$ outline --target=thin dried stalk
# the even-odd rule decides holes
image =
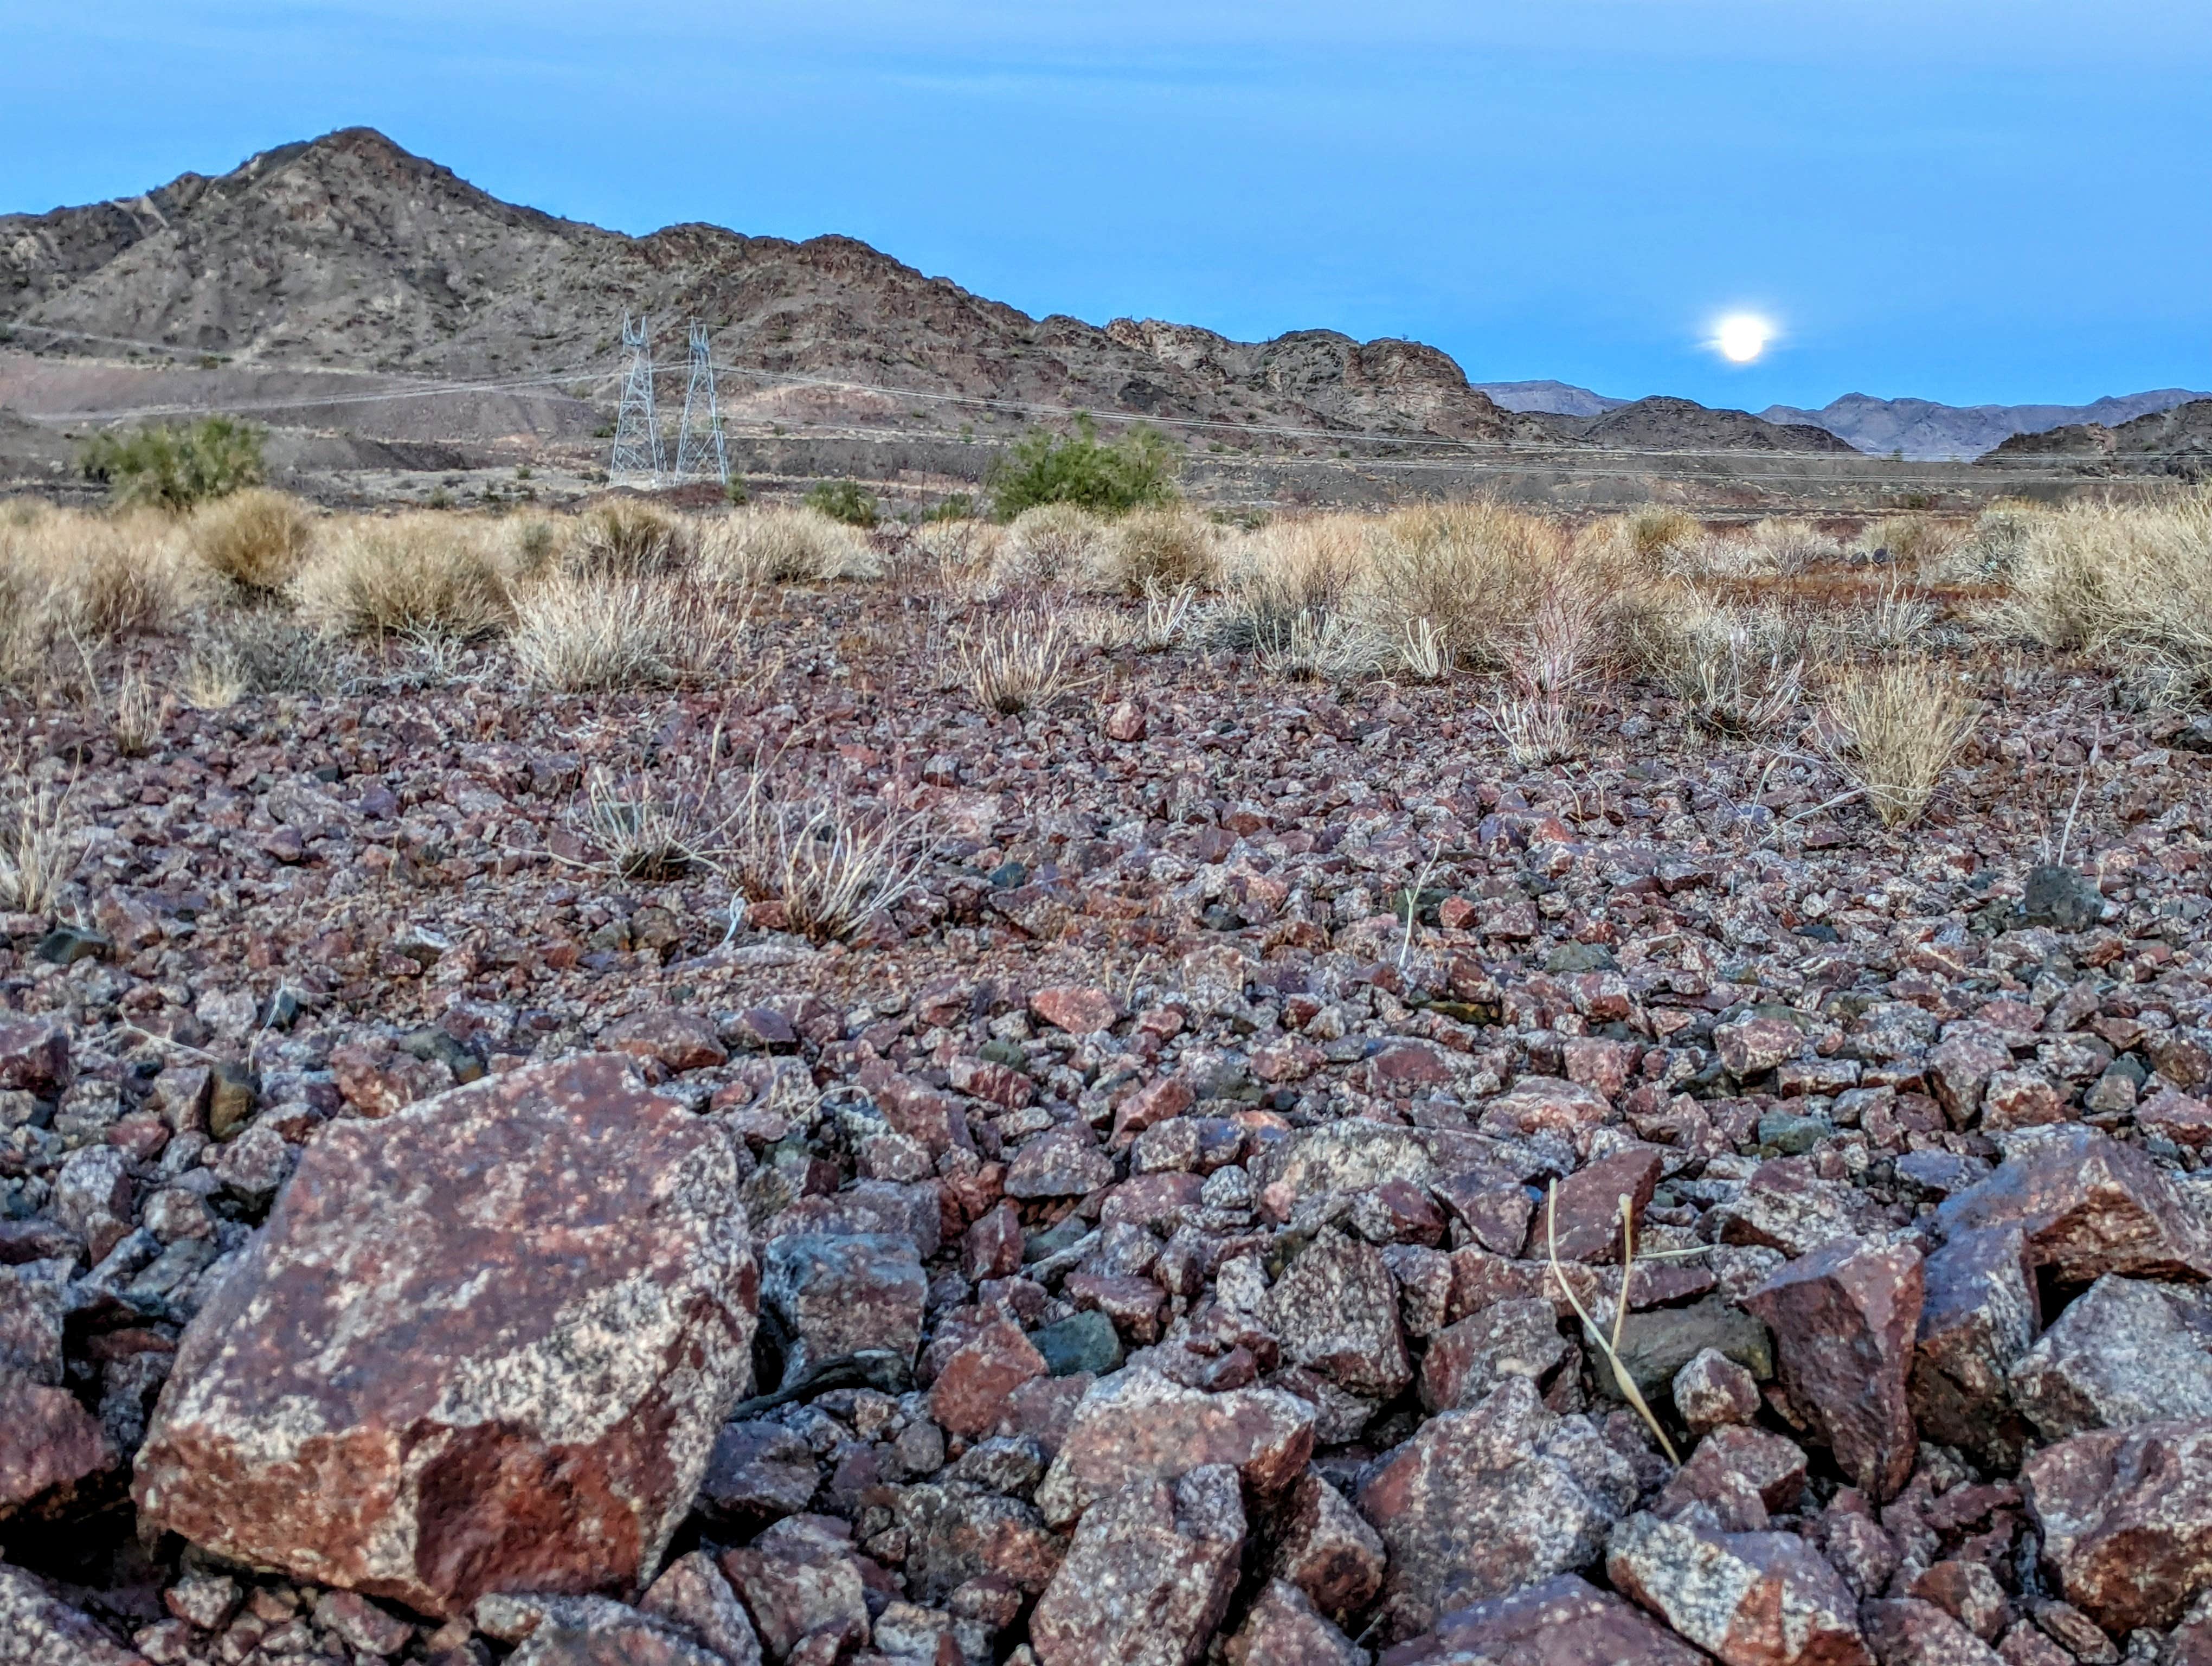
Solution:
[[[1621,1200],[1623,1243],[1621,1288],[1617,1301],[1613,1335],[1609,1340],[1588,1312],[1563,1273],[1556,1245],[1556,1212],[1557,1183],[1554,1179],[1547,1192],[1546,1221],[1547,1243],[1551,1272],[1589,1338],[1595,1342],[1611,1364],[1616,1382],[1625,1399],[1643,1418],[1669,1460],[1679,1466],[1680,1460],[1661,1422],[1655,1415],[1620,1357],[1620,1343],[1628,1304],[1628,1292],[1635,1260],[1632,1211],[1626,1195]]]
[[[12,912],[51,915],[59,899],[60,891],[76,868],[76,854],[70,847],[67,830],[72,789],[55,790],[50,784],[33,787],[20,781],[4,809],[0,809],[0,900]]]

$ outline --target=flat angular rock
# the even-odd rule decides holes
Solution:
[[[1908,1395],[1911,1411],[1926,1438],[1968,1450],[2007,1469],[2016,1464],[2028,1431],[2010,1402],[2008,1373],[2033,1342],[2040,1325],[2040,1304],[2023,1234],[2016,1224],[1958,1232],[1923,1262],[1924,1292]]]
[[[1722,1243],[1767,1245],[1791,1256],[1802,1256],[1835,1237],[1863,1236],[1880,1225],[1876,1210],[1855,1187],[1820,1177],[1807,1158],[1781,1158],[1765,1162],[1746,1179],[1736,1195],[1711,1211]]]
[[[2010,1157],[1984,1182],[1943,1202],[1936,1218],[1948,1240],[1987,1226],[2018,1225],[2031,1267],[2049,1267],[2063,1283],[2084,1286],[2109,1273],[2158,1280],[2212,1277],[2212,1239],[2167,1177],[2145,1154],[2090,1128],[2075,1123],[2021,1138]]]
[[[1562,1182],[1534,1213],[1523,1253],[1531,1257],[1548,1258],[1554,1248],[1560,1260],[1617,1264],[1620,1252],[1621,1203],[1627,1201],[1638,1227],[1664,1167],[1661,1153],[1653,1147],[1634,1146],[1589,1164]]]
[[[692,1551],[676,1560],[659,1577],[640,1601],[641,1612],[678,1626],[732,1666],[761,1666],[762,1653],[758,1638],[750,1620],[715,1560],[704,1551]]]
[[[68,1030],[59,1020],[49,1018],[29,1018],[12,1014],[0,1017],[0,1091],[20,1090],[46,1096],[68,1083],[70,1074],[70,1048]]]
[[[2153,1422],[2075,1435],[2030,1456],[2021,1468],[2022,1490],[2043,1538],[2042,1565],[2065,1598],[2112,1633],[2172,1626],[2198,1592],[2212,1584],[2212,1420],[2199,1419]]]
[[[105,1627],[53,1595],[42,1581],[24,1570],[0,1562],[0,1662],[9,1666],[149,1666],[143,1656],[120,1645]]]
[[[1078,1407],[1066,1438],[1036,1493],[1036,1503],[1051,1525],[1065,1528],[1097,1501],[1139,1480],[1170,1480],[1202,1466],[1224,1465],[1237,1473],[1256,1498],[1279,1496],[1302,1475],[1313,1450],[1315,1413],[1310,1403],[1279,1389],[1251,1387],[1218,1394],[1186,1388],[1141,1365],[1097,1381]]]
[[[784,1365],[784,1379],[790,1383],[824,1362],[865,1351],[885,1351],[910,1362],[920,1345],[928,1281],[911,1239],[890,1234],[782,1233],[769,1240],[761,1255],[761,1299],[763,1310],[774,1314],[788,1340]]]
[[[1764,1530],[1771,1513],[1794,1509],[1803,1489],[1807,1473],[1805,1455],[1793,1442],[1762,1429],[1731,1425],[1710,1433],[1668,1481],[1653,1507],[1656,1512],[1669,1519],[1688,1514],[1730,1531]]]
[[[1268,1292],[1265,1314],[1289,1361],[1308,1367],[1354,1395],[1380,1400],[1390,1397],[1413,1380],[1413,1366],[1404,1343],[1395,1280],[1380,1250],[1331,1229],[1318,1235]]]
[[[1762,1406],[1756,1379],[1749,1371],[1712,1347],[1704,1348],[1674,1375],[1671,1394],[1676,1410],[1694,1438],[1721,1426],[1750,1423]]]
[[[1197,1468],[1171,1485],[1160,1480],[1139,1480],[1102,1499],[1085,1514],[1060,1571],[1040,1599],[1030,1618],[1030,1641],[1042,1666],[1189,1666],[1203,1653],[1236,1586],[1246,1529],[1237,1473],[1225,1465]]]
[[[1867,1640],[1881,1666],[2002,1666],[2003,1657],[1953,1616],[1932,1602],[1913,1598],[1869,1602],[1862,1607],[1861,1617]]]
[[[1762,1074],[1797,1056],[1805,1042],[1804,1031],[1790,1018],[1754,1012],[1715,1028],[1713,1043],[1724,1067],[1735,1078],[1745,1079]]]
[[[0,1523],[25,1512],[33,1516],[59,1511],[73,1500],[81,1484],[117,1466],[119,1457],[100,1423],[66,1389],[44,1385],[20,1371],[0,1370]]]
[[[1713,1350],[1751,1372],[1755,1380],[1766,1381],[1774,1375],[1773,1344],[1765,1323],[1716,1294],[1682,1307],[1631,1311],[1621,1326],[1620,1359],[1647,1400],[1666,1392],[1675,1375],[1702,1351]],[[1611,1365],[1605,1363],[1596,1373],[1599,1389],[1609,1398],[1619,1397]]]
[[[1340,1620],[1365,1608],[1381,1586],[1388,1560],[1379,1535],[1334,1487],[1310,1468],[1287,1492],[1280,1505],[1273,1512],[1273,1541],[1267,1564],[1272,1574],[1300,1588],[1322,1612]]]
[[[1013,1397],[1026,1385],[1047,1374],[1048,1363],[1015,1322],[1001,1319],[986,1326],[962,1344],[946,1362],[930,1389],[931,1415],[939,1425],[952,1433],[973,1438],[992,1434],[1012,1417]]]
[[[649,1572],[691,1503],[723,1418],[749,1382],[757,1293],[732,1145],[719,1127],[642,1090],[623,1060],[598,1054],[493,1078],[376,1122],[333,1122],[309,1146],[264,1229],[188,1328],[137,1464],[139,1517],[224,1555],[451,1615],[486,1590],[587,1590],[634,1586]]]
[[[1906,1395],[1923,1292],[1923,1256],[1916,1247],[1838,1240],[1781,1269],[1746,1298],[1745,1305],[1775,1333],[1778,1378],[1796,1412],[1832,1447],[1840,1468],[1874,1498],[1886,1500],[1902,1487],[1915,1461],[1917,1435]]]
[[[1060,1566],[1063,1547],[1045,1527],[1037,1511],[1027,1502],[957,1480],[920,1484],[898,1489],[893,1506],[895,1518],[908,1536],[904,1571],[909,1593],[918,1602],[938,1606],[969,1581],[987,1578],[1002,1578],[1012,1589],[1035,1595],[1042,1590]]]
[[[1984,1093],[1993,1078],[2013,1068],[2011,1050],[1993,1036],[1976,1029],[1964,1029],[1948,1036],[1928,1054],[1926,1067],[1929,1089],[1954,1127],[1970,1127],[1979,1116]]]
[[[772,1660],[785,1661],[803,1640],[817,1636],[833,1639],[842,1647],[866,1642],[870,1632],[866,1582],[850,1545],[847,1523],[826,1517],[799,1516],[779,1522],[745,1547],[722,1552],[720,1568],[749,1613],[763,1650]]]
[[[701,1505],[750,1532],[776,1518],[805,1511],[820,1481],[813,1453],[804,1439],[781,1423],[744,1420],[724,1424],[714,1438],[698,1495]]]
[[[1041,1134],[1024,1144],[1009,1165],[1003,1187],[1008,1195],[1019,1198],[1081,1196],[1111,1183],[1115,1177],[1113,1161],[1103,1148],[1073,1129],[1062,1128]]]
[[[2055,1441],[2087,1430],[2118,1427],[2162,1419],[2212,1418],[2212,1301],[2197,1290],[2108,1276],[2069,1305],[2009,1371],[2012,1400],[2046,1440]]]
[[[1431,1411],[1462,1409],[1480,1401],[1506,1376],[1524,1377],[1541,1385],[1575,1354],[1575,1346],[1561,1335],[1553,1304],[1540,1298],[1526,1298],[1500,1302],[1444,1328],[1431,1339],[1422,1364],[1419,1388],[1422,1404]]]
[[[1413,1438],[1380,1459],[1363,1481],[1357,1501],[1360,1512],[1376,1529],[1390,1556],[1384,1589],[1388,1629],[1401,1638],[1426,1629],[1443,1609],[1503,1595],[1595,1560],[1610,1528],[1633,1503],[1638,1487],[1632,1468],[1585,1418],[1558,1418],[1543,1406],[1532,1382],[1513,1377],[1472,1410],[1441,1414],[1425,1423]]]
[[[1698,1666],[1706,1657],[1612,1592],[1599,1590],[1575,1574],[1566,1572],[1512,1594],[1463,1607],[1441,1617],[1433,1631],[1384,1651],[1378,1666]]]
[[[1369,1657],[1316,1610],[1304,1591],[1280,1579],[1271,1581],[1253,1603],[1242,1626],[1227,1642],[1224,1651],[1231,1666],[1368,1666]]]
[[[1875,1666],[1856,1620],[1856,1602],[1838,1572],[1796,1535],[1764,1532],[1721,1533],[1640,1512],[1626,1519],[1613,1532],[1606,1559],[1607,1575],[1615,1589],[1658,1615],[1677,1633],[1729,1666]]]

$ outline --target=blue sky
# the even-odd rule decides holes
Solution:
[[[1376,0],[1366,4],[837,0],[684,8],[658,0],[252,4],[118,0],[86,9],[0,0],[11,96],[0,105],[0,209],[36,210],[136,192],[187,169],[216,173],[276,143],[367,123],[501,196],[635,233],[685,219],[793,237],[842,231],[1028,312],[1166,317],[1251,338],[1313,325],[1431,341],[1481,380],[1553,376],[1616,393],[1674,392],[1716,404],[1820,404],[1847,390],[1968,402],[2073,401],[2161,385],[2212,387],[2212,4],[2189,0]],[[1764,312],[1784,332],[1756,365],[1729,368],[1704,343],[1729,308]]]

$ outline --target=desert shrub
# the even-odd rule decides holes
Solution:
[[[17,675],[62,637],[109,639],[143,630],[159,629],[173,622],[191,599],[192,587],[166,518],[147,510],[105,516],[71,510],[53,510],[0,524],[0,599],[8,605],[0,629],[0,659],[15,666]]]
[[[1029,508],[1014,519],[993,561],[992,577],[1000,585],[1034,587],[1077,581],[1099,567],[1103,561],[1108,542],[1108,525],[1094,512],[1071,503],[1052,503]]]
[[[1702,529],[1696,519],[1682,509],[1670,505],[1647,504],[1617,518],[1616,524],[1629,551],[1641,565],[1654,565],[1667,551],[1688,546],[1701,535]]]
[[[1077,633],[1057,611],[1045,607],[1024,607],[987,616],[961,629],[951,641],[951,654],[962,682],[984,709],[1004,715],[1047,706],[1083,683],[1073,669],[1079,642]]]
[[[2105,502],[2074,502],[2039,519],[2028,530],[2013,574],[2008,620],[2048,646],[2085,648],[2106,667],[2135,677],[2142,690],[2172,702],[2202,699],[2212,687],[2212,488],[2206,487],[2148,505],[2124,507]]]
[[[326,691],[338,685],[339,668],[332,646],[322,635],[279,611],[259,610],[218,615],[198,637],[183,670],[182,691],[189,704],[219,710],[250,695]]]
[[[291,581],[307,556],[313,525],[304,506],[286,494],[249,488],[198,506],[188,514],[182,533],[186,549],[204,569],[247,596],[262,597],[281,593]]]
[[[1882,556],[1902,569],[1916,573],[1938,566],[1961,538],[1961,530],[1954,525],[1925,515],[1888,516],[1870,524],[1860,535],[1856,548],[1870,556]]]
[[[1174,496],[1175,465],[1170,446],[1157,430],[1139,425],[1112,442],[1099,441],[1093,420],[1086,415],[1077,417],[1074,433],[1060,435],[1036,429],[1015,441],[995,462],[988,483],[999,518],[1012,520],[1028,510],[1044,505],[1068,504],[1108,516],[1139,508],[1165,503]]]
[[[1105,587],[1133,596],[1189,586],[1210,587],[1219,575],[1219,552],[1214,528],[1203,518],[1180,506],[1136,510],[1114,524],[1098,551],[1095,576]]]
[[[741,893],[753,902],[780,904],[788,929],[817,942],[848,937],[871,915],[890,908],[917,888],[933,855],[935,841],[921,818],[866,806],[837,787],[807,793],[756,773],[726,824],[727,860]]]
[[[72,806],[70,792],[45,783],[35,785],[23,776],[13,775],[0,781],[0,906],[14,913],[52,915],[80,856],[71,840]]]
[[[1377,674],[1397,652],[1392,641],[1370,620],[1324,606],[1284,612],[1273,611],[1247,616],[1251,635],[1249,645],[1259,668],[1267,674],[1292,680],[1340,681]]]
[[[579,517],[568,553],[568,564],[579,574],[602,577],[653,575],[671,572],[684,564],[690,552],[690,530],[682,518],[651,502],[635,498],[616,497],[592,508]]]
[[[749,508],[707,522],[702,531],[697,570],[703,580],[717,584],[744,586],[760,583],[818,583],[842,580],[872,580],[882,575],[883,558],[857,530],[813,508]]]
[[[108,484],[119,502],[147,504],[174,513],[263,483],[264,430],[228,416],[212,416],[188,424],[145,426],[127,432],[112,431],[94,435],[81,447],[80,464],[85,477]]]
[[[1768,517],[1743,527],[1721,532],[1705,532],[1666,552],[1662,562],[1662,569],[1672,575],[1692,579],[1746,579],[1790,575],[1844,558],[1844,545],[1812,522],[1792,517]]]
[[[1655,599],[1639,612],[1628,635],[1632,649],[1645,671],[1678,698],[1692,724],[1724,736],[1746,737],[1766,733],[1785,722],[1801,702],[1811,646],[1804,623],[1773,606],[1731,606],[1685,585]]]
[[[807,492],[804,501],[806,507],[834,520],[863,529],[874,528],[879,518],[879,504],[875,495],[857,481],[848,480],[819,483]]]
[[[1528,626],[1540,603],[1568,574],[1568,543],[1559,524],[1492,502],[1480,501],[1401,510],[1383,517],[1368,538],[1368,562],[1359,583],[1359,599],[1375,623],[1394,636],[1411,620],[1424,620],[1441,632],[1459,662],[1481,666],[1501,665],[1505,644]]]
[[[1367,568],[1367,525],[1359,517],[1338,514],[1275,520],[1231,547],[1223,566],[1224,602],[1210,617],[1207,635],[1216,648],[1291,655],[1304,663],[1312,662],[1328,632],[1328,619],[1344,614],[1353,590]],[[1347,617],[1331,641],[1370,642],[1377,633],[1364,629],[1354,632]]]
[[[1923,814],[1944,773],[1974,731],[1975,707],[1958,692],[1954,680],[1929,661],[1897,660],[1852,669],[1839,678],[1829,708],[1838,737],[1832,750],[1841,770],[1856,783],[1886,826],[1908,826]]]
[[[358,518],[325,527],[294,581],[293,594],[304,618],[328,634],[346,635],[426,635],[465,640],[489,633],[506,623],[512,610],[506,575],[485,526],[431,512],[414,512],[382,519]]]
[[[665,579],[562,575],[525,590],[517,599],[508,641],[524,679],[532,687],[568,692],[667,686],[698,681],[712,674],[744,629],[747,613],[695,587]]]
[[[1980,512],[1975,521],[1936,564],[1929,576],[1954,582],[2003,583],[2010,579],[2032,533],[2051,512],[2031,504],[2013,502],[1996,504]]]

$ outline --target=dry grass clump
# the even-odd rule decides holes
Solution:
[[[252,488],[203,504],[190,514],[182,523],[181,536],[190,555],[210,573],[249,598],[264,598],[280,593],[289,586],[308,555],[313,525],[305,506],[284,493]]]
[[[841,787],[786,796],[781,785],[756,772],[729,822],[728,857],[736,885],[750,902],[780,904],[786,928],[818,942],[848,937],[871,915],[887,909],[919,888],[936,843],[922,818],[867,808]]]
[[[2212,488],[2200,488],[2151,505],[2125,508],[2107,502],[2074,502],[2044,516],[2029,526],[2013,574],[2006,620],[2048,646],[2084,649],[2162,704],[2201,700],[2212,687]]]
[[[1091,578],[1104,587],[1132,596],[1189,587],[1211,587],[1219,578],[1221,560],[1216,528],[1198,514],[1181,504],[1133,511],[1112,526],[1098,550]]]
[[[1032,587],[1084,581],[1102,567],[1112,534],[1108,523],[1097,514],[1072,504],[1053,502],[1025,510],[1012,522],[994,560],[993,578],[1000,587]]]
[[[1930,572],[1939,567],[1962,538],[1962,531],[1955,524],[1923,514],[1888,516],[1870,524],[1859,536],[1856,549],[1870,556],[1883,558],[1910,573]]]
[[[811,508],[747,508],[708,522],[700,534],[697,571],[710,583],[746,586],[769,583],[822,583],[848,580],[872,580],[882,576],[884,562],[862,531]]]
[[[1655,566],[1669,551],[1689,547],[1703,534],[1698,520],[1676,506],[1646,504],[1616,519],[1615,524],[1632,556],[1644,567]]]
[[[1741,738],[1765,734],[1784,724],[1800,704],[1810,648],[1809,633],[1802,622],[1777,607],[1730,605],[1686,583],[1657,599],[1638,617],[1629,633],[1632,648],[1644,669],[1680,699],[1692,723],[1718,734]]]
[[[11,912],[50,915],[77,861],[69,836],[71,792],[45,783],[33,787],[25,777],[15,775],[0,789],[0,903]]]
[[[108,515],[65,509],[45,509],[0,521],[0,667],[15,677],[27,673],[55,642],[65,637],[107,640],[173,623],[191,600],[192,587],[165,516],[144,508]]]
[[[215,617],[184,666],[179,690],[187,703],[202,709],[224,709],[247,696],[331,690],[339,684],[338,666],[331,644],[317,632],[281,612],[264,610]]]
[[[1327,515],[1273,521],[1231,550],[1224,573],[1224,601],[1212,617],[1209,635],[1216,647],[1263,654],[1285,650],[1295,635],[1310,640],[1326,628],[1326,622],[1346,611],[1352,593],[1365,571],[1367,555],[1364,523],[1353,515]]]
[[[1590,678],[1600,604],[1586,589],[1557,577],[1539,601],[1523,633],[1504,649],[1510,690],[1492,714],[1515,763],[1525,768],[1559,762],[1578,752],[1576,718],[1583,690]]]
[[[568,563],[578,574],[592,577],[641,577],[669,574],[687,563],[691,553],[691,530],[683,518],[645,500],[617,496],[592,507],[578,517],[568,550]]]
[[[1073,667],[1080,642],[1077,633],[1058,611],[1038,605],[989,616],[956,634],[950,648],[961,681],[985,710],[1007,715],[1046,706],[1088,681],[1075,675]]]
[[[1792,517],[1768,517],[1744,527],[1722,532],[1703,532],[1682,544],[1669,546],[1662,554],[1662,569],[1671,575],[1693,580],[1741,580],[1794,575],[1821,564],[1842,561],[1845,553],[1842,544],[1812,523]]]
[[[560,575],[530,588],[518,598],[508,641],[526,683],[535,688],[574,693],[674,685],[706,680],[729,656],[750,618],[750,606],[671,580],[635,576]]]
[[[2009,581],[2031,535],[2051,515],[2051,510],[2027,502],[2003,502],[1986,508],[1928,573],[1929,578],[1943,581],[1966,583],[2003,583]]]
[[[1328,608],[1311,608],[1288,614],[1270,613],[1256,620],[1257,629],[1250,645],[1259,668],[1269,675],[1292,680],[1343,681],[1378,673],[1389,663],[1395,650],[1392,641],[1366,619]]]
[[[1886,826],[1908,826],[1921,817],[1942,775],[1974,731],[1976,708],[1939,668],[1924,660],[1901,659],[1851,669],[1839,678],[1828,708],[1838,732],[1832,751],[1840,769],[1857,785]]]
[[[381,519],[357,518],[325,528],[294,581],[291,592],[303,617],[330,635],[428,635],[468,640],[490,633],[508,621],[512,610],[507,582],[493,538],[483,526],[436,512],[416,512]]]
[[[1527,628],[1542,601],[1570,568],[1570,544],[1559,524],[1487,501],[1401,509],[1384,517],[1370,529],[1365,569],[1358,587],[1363,612],[1394,636],[1417,618],[1441,631],[1459,660],[1480,668],[1504,665],[1508,646]]]

